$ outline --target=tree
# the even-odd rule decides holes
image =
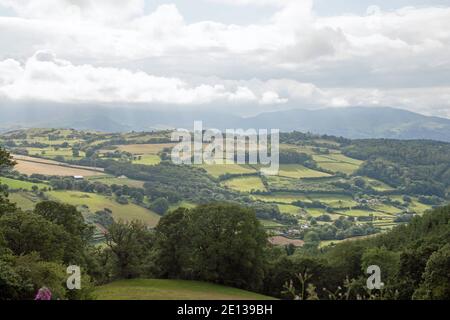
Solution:
[[[422,275],[423,281],[418,290],[414,294],[413,298],[418,299],[449,300],[450,298],[450,244],[447,244],[439,250],[432,254],[427,263],[423,277]]]
[[[66,290],[63,285],[67,277],[64,266],[58,263],[45,261],[41,259],[37,253],[17,256],[9,254],[0,256],[0,300],[7,300],[11,299],[18,300],[32,300],[39,288],[47,287],[51,290],[53,299],[66,299]]]
[[[161,218],[155,230],[156,232],[156,251],[157,263],[162,277],[172,278],[187,277],[189,276],[185,270],[191,258],[190,237],[187,227],[189,220],[189,210],[184,208],[179,208],[176,210],[169,213]]]
[[[69,262],[65,254],[65,249],[74,245],[70,240],[70,235],[65,231],[63,227],[55,224],[47,220],[41,216],[33,213],[25,213],[18,211],[19,212],[5,214],[0,217],[0,234],[3,234],[4,239],[7,246],[15,255],[28,254],[34,252],[38,252],[43,259],[49,261],[62,261]]]
[[[72,148],[72,156],[75,157],[79,157],[80,155],[80,150],[76,148]]]
[[[106,235],[106,241],[109,248],[113,254],[116,261],[116,276],[120,278],[133,278],[145,275],[145,271],[148,266],[149,258],[150,257],[153,244],[153,239],[152,235],[148,230],[146,226],[140,222],[135,221],[125,223],[123,222],[114,223],[108,228],[108,232]]]
[[[182,269],[176,277],[191,278],[249,289],[257,289],[261,287],[264,274],[265,256],[264,252],[267,242],[266,233],[257,219],[254,211],[234,205],[226,204],[211,204],[199,206],[191,210],[184,209],[168,215],[167,220],[163,218],[157,228],[157,238],[162,237],[158,247],[159,252],[158,257],[170,256],[177,264],[176,269]],[[181,245],[183,249],[174,255],[171,251],[175,245]],[[173,231],[183,229],[181,237]],[[190,254],[185,254],[185,250],[189,250]],[[184,242],[180,243],[180,237]]]
[[[157,198],[151,205],[150,209],[161,215],[163,215],[169,208],[170,204],[166,198]]]
[[[8,196],[7,189],[8,191],[7,186],[2,186],[4,185],[0,184],[0,216],[8,212],[12,212],[16,210],[16,206],[8,201],[7,196]],[[11,158],[9,153],[4,150],[0,148],[0,171],[11,168],[15,163]]]
[[[267,236],[253,210],[240,207],[235,205],[221,204],[212,204],[198,207],[192,210],[192,221],[189,225],[194,249],[194,268],[201,279],[247,289],[256,289],[261,286],[264,273],[264,249],[267,244]]]
[[[92,229],[85,223],[82,214],[74,206],[60,203],[52,201],[44,201],[37,204],[35,208],[34,213],[35,213],[56,224],[64,227],[65,230],[71,234],[78,237],[87,243],[90,239],[92,235]]]

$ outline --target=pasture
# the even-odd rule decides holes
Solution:
[[[223,185],[231,189],[236,190],[242,192],[251,192],[252,190],[259,191],[266,191],[266,189],[263,183],[262,182],[260,177],[256,176],[248,176],[250,177],[233,178],[222,182]]]
[[[40,201],[34,194],[27,192],[12,192],[14,193],[9,193],[9,200],[17,205],[17,207],[25,211],[34,209],[36,204]]]
[[[351,158],[339,153],[334,153],[328,154],[313,155],[313,158],[317,163],[319,167],[332,172],[341,172],[347,174],[351,174],[355,172],[360,166],[364,162],[359,160]]]
[[[140,279],[133,279],[131,280],[119,280],[96,288],[94,294],[98,300],[274,300],[274,298],[243,290],[204,282],[180,280]]]
[[[115,184],[116,185],[125,185],[129,187],[138,188],[143,188],[145,181],[141,181],[127,178],[122,178],[110,176],[98,176],[88,177],[88,180],[92,182],[97,182],[110,186]]]
[[[116,202],[115,200],[108,197],[97,194],[74,191],[53,191],[46,193],[50,199],[58,201],[79,207],[80,206],[87,206],[90,212],[93,213],[103,210],[106,208],[111,209],[113,218],[117,221],[121,220],[126,221],[139,220],[152,227],[156,226],[160,218],[160,216],[149,210],[131,203],[123,205]]]
[[[215,164],[211,165],[205,164],[200,166],[206,170],[208,174],[216,178],[218,178],[223,175],[228,174],[236,175],[245,174],[250,174],[258,172],[255,169],[248,165],[230,164]]]
[[[10,190],[19,190],[19,189],[31,191],[34,185],[41,189],[50,187],[46,184],[42,183],[35,183],[24,181],[13,179],[2,177],[0,177],[0,184],[4,184],[7,185]]]
[[[315,170],[310,169],[298,164],[291,164],[287,165],[281,165],[280,168],[278,176],[283,177],[299,179],[306,178],[315,178],[328,177],[331,175],[330,174]]]

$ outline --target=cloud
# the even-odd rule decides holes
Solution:
[[[264,105],[283,104],[288,102],[288,99],[283,98],[282,100],[278,94],[278,93],[271,91],[269,91],[264,93],[260,101],[260,103]]]
[[[27,60],[23,67],[15,60],[7,60],[0,62],[0,93],[5,97],[15,100],[39,100],[61,102],[112,102],[174,104],[196,105],[216,102],[243,103],[255,102],[259,99],[253,91],[244,86],[226,86],[220,83],[192,85],[178,78],[157,77],[143,72],[134,72],[124,69],[95,67],[91,65],[75,65],[66,60],[58,59],[52,52],[40,51]],[[271,92],[262,94],[261,99],[267,103],[277,104],[281,102],[276,93]]]
[[[20,17],[36,19],[49,19],[60,20],[73,19],[78,20],[82,19],[89,20],[97,20],[110,22],[126,20],[136,16],[140,16],[144,13],[145,0],[94,0],[96,1],[87,0],[0,0],[0,5],[13,9]]]
[[[293,2],[293,0],[206,0],[207,2],[214,3],[219,3],[228,5],[239,6],[250,6],[248,5],[257,6],[273,6],[280,7],[284,6],[289,3]],[[302,0],[296,0],[299,1],[304,1]]]

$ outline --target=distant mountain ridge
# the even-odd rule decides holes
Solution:
[[[202,120],[205,127],[222,129],[229,128],[252,128],[279,129],[284,132],[293,131],[311,132],[317,134],[325,134],[355,139],[376,138],[407,139],[426,139],[450,142],[450,119],[431,117],[400,109],[385,107],[365,107],[331,108],[314,110],[298,109],[263,113],[250,117],[245,117],[214,111],[188,111],[181,108],[176,111],[165,111],[128,107],[118,107],[63,105],[24,105],[9,107],[0,103],[0,131],[22,128],[39,127],[48,127],[71,128],[82,130],[96,130],[110,132],[145,131],[178,128],[192,129],[194,120]]]
[[[264,113],[251,118],[246,119],[248,124],[251,126],[267,127],[270,123],[276,123],[281,131],[291,131],[295,130],[321,134],[325,134],[356,139],[375,138],[410,139],[426,139],[450,142],[450,119],[435,117],[430,117],[404,110],[385,107],[376,108],[370,107],[352,107],[348,108],[333,108],[314,110],[292,110],[275,113]]]

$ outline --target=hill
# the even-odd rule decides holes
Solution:
[[[246,126],[260,128],[271,128],[275,123],[281,131],[299,131],[338,136],[354,139],[377,138],[408,139],[424,139],[444,141],[450,142],[450,119],[434,117],[429,117],[408,111],[392,108],[353,107],[349,108],[333,108],[317,110],[294,110],[271,113],[264,113],[251,118],[246,119]]]
[[[144,279],[134,279],[132,280],[122,280],[113,282],[96,288],[95,293],[96,298],[100,300],[272,300],[274,298],[234,288],[196,281],[174,280]]]
[[[107,132],[117,132],[155,130],[159,130],[171,128],[192,128],[194,120],[202,120],[205,127],[222,129],[229,128],[276,128],[282,131],[298,131],[339,136],[354,139],[377,138],[412,139],[429,139],[450,142],[450,119],[426,116],[412,112],[399,109],[384,107],[365,107],[331,108],[311,110],[297,108],[292,110],[263,113],[251,117],[214,111],[177,109],[170,111],[164,111],[143,107],[123,106],[105,107],[97,105],[84,106],[51,104],[37,105],[29,103],[0,108],[0,132],[14,129],[35,127],[54,127],[55,123],[64,128],[74,128],[80,130],[97,130]]]

